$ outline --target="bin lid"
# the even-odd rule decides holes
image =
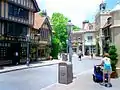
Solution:
[[[66,62],[67,65],[71,65],[73,63],[69,62]]]

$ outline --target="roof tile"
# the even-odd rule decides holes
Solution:
[[[47,17],[43,17],[38,14],[40,13],[35,13],[34,20],[34,24],[33,28],[37,29],[41,28],[41,27],[44,22],[46,18]]]

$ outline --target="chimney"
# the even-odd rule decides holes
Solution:
[[[89,28],[89,22],[90,21],[86,20],[84,21],[83,22],[83,26],[81,27],[85,30],[88,30]]]

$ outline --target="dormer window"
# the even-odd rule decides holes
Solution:
[[[107,19],[107,23],[110,24],[111,22],[111,17],[110,17]]]

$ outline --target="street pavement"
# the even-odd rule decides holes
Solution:
[[[25,69],[9,72],[5,73],[1,73],[0,76],[0,90],[66,90],[66,88],[69,88],[71,90],[80,90],[81,86],[83,89],[84,90],[88,90],[85,88],[91,87],[91,85],[94,85],[92,89],[88,89],[90,90],[94,90],[94,87],[96,87],[96,85],[98,85],[98,88],[102,86],[99,85],[92,82],[92,71],[93,66],[100,63],[100,60],[96,59],[92,59],[88,57],[83,57],[81,62],[79,60],[77,55],[73,55],[73,62],[72,60],[73,66],[73,72],[76,77],[74,80],[74,82],[66,86],[67,85],[62,85],[57,83],[58,81],[58,65],[57,63],[49,65],[49,66],[46,65],[42,67],[32,68]],[[101,89],[97,89],[100,90],[102,90]],[[77,85],[79,86],[76,86]]]
[[[67,85],[63,84],[56,83],[49,86],[45,88],[40,89],[43,90],[119,90],[120,88],[120,84],[119,86],[120,82],[120,78],[114,79],[111,80],[112,86],[113,87],[108,88],[110,87],[107,87],[103,86],[98,83],[93,82],[92,78],[93,70],[93,66],[100,63],[100,58],[98,62],[98,59],[92,59],[88,57],[85,57],[81,60],[83,61],[78,61],[76,56],[73,56],[75,61],[74,63],[73,61],[74,74],[76,74],[76,78],[74,79],[72,83]],[[77,65],[78,64],[80,65]]]
[[[119,90],[120,88],[120,84],[119,86],[120,82],[120,79],[112,79],[111,83],[112,81],[112,87],[107,87],[103,86],[98,83],[94,83],[92,79],[92,70],[90,70],[85,72],[84,72],[77,76],[77,78],[73,80],[73,83],[66,85],[57,83],[45,88],[41,89],[42,90]]]
[[[61,62],[61,60],[51,60],[47,61],[39,61],[35,63],[30,63],[29,66],[25,65],[21,65],[11,66],[4,66],[1,70],[0,68],[0,73],[4,73],[14,71],[26,69],[39,67],[51,65],[57,64]]]
[[[49,66],[45,66],[36,68],[32,68],[20,70],[9,72],[0,74],[0,90],[40,90],[40,89],[50,85],[56,82],[57,82],[57,65],[53,65]]]
[[[92,59],[88,56],[86,56],[82,57],[82,61],[79,61],[79,59],[77,55],[75,53],[73,56],[73,63],[72,61],[73,67],[73,71],[74,75],[79,75],[79,73],[84,72],[84,71],[92,69],[94,65],[99,64],[100,64],[100,59],[101,59],[100,57],[98,61],[98,57],[95,57],[95,59]],[[96,58],[97,58],[97,59],[96,60]]]

